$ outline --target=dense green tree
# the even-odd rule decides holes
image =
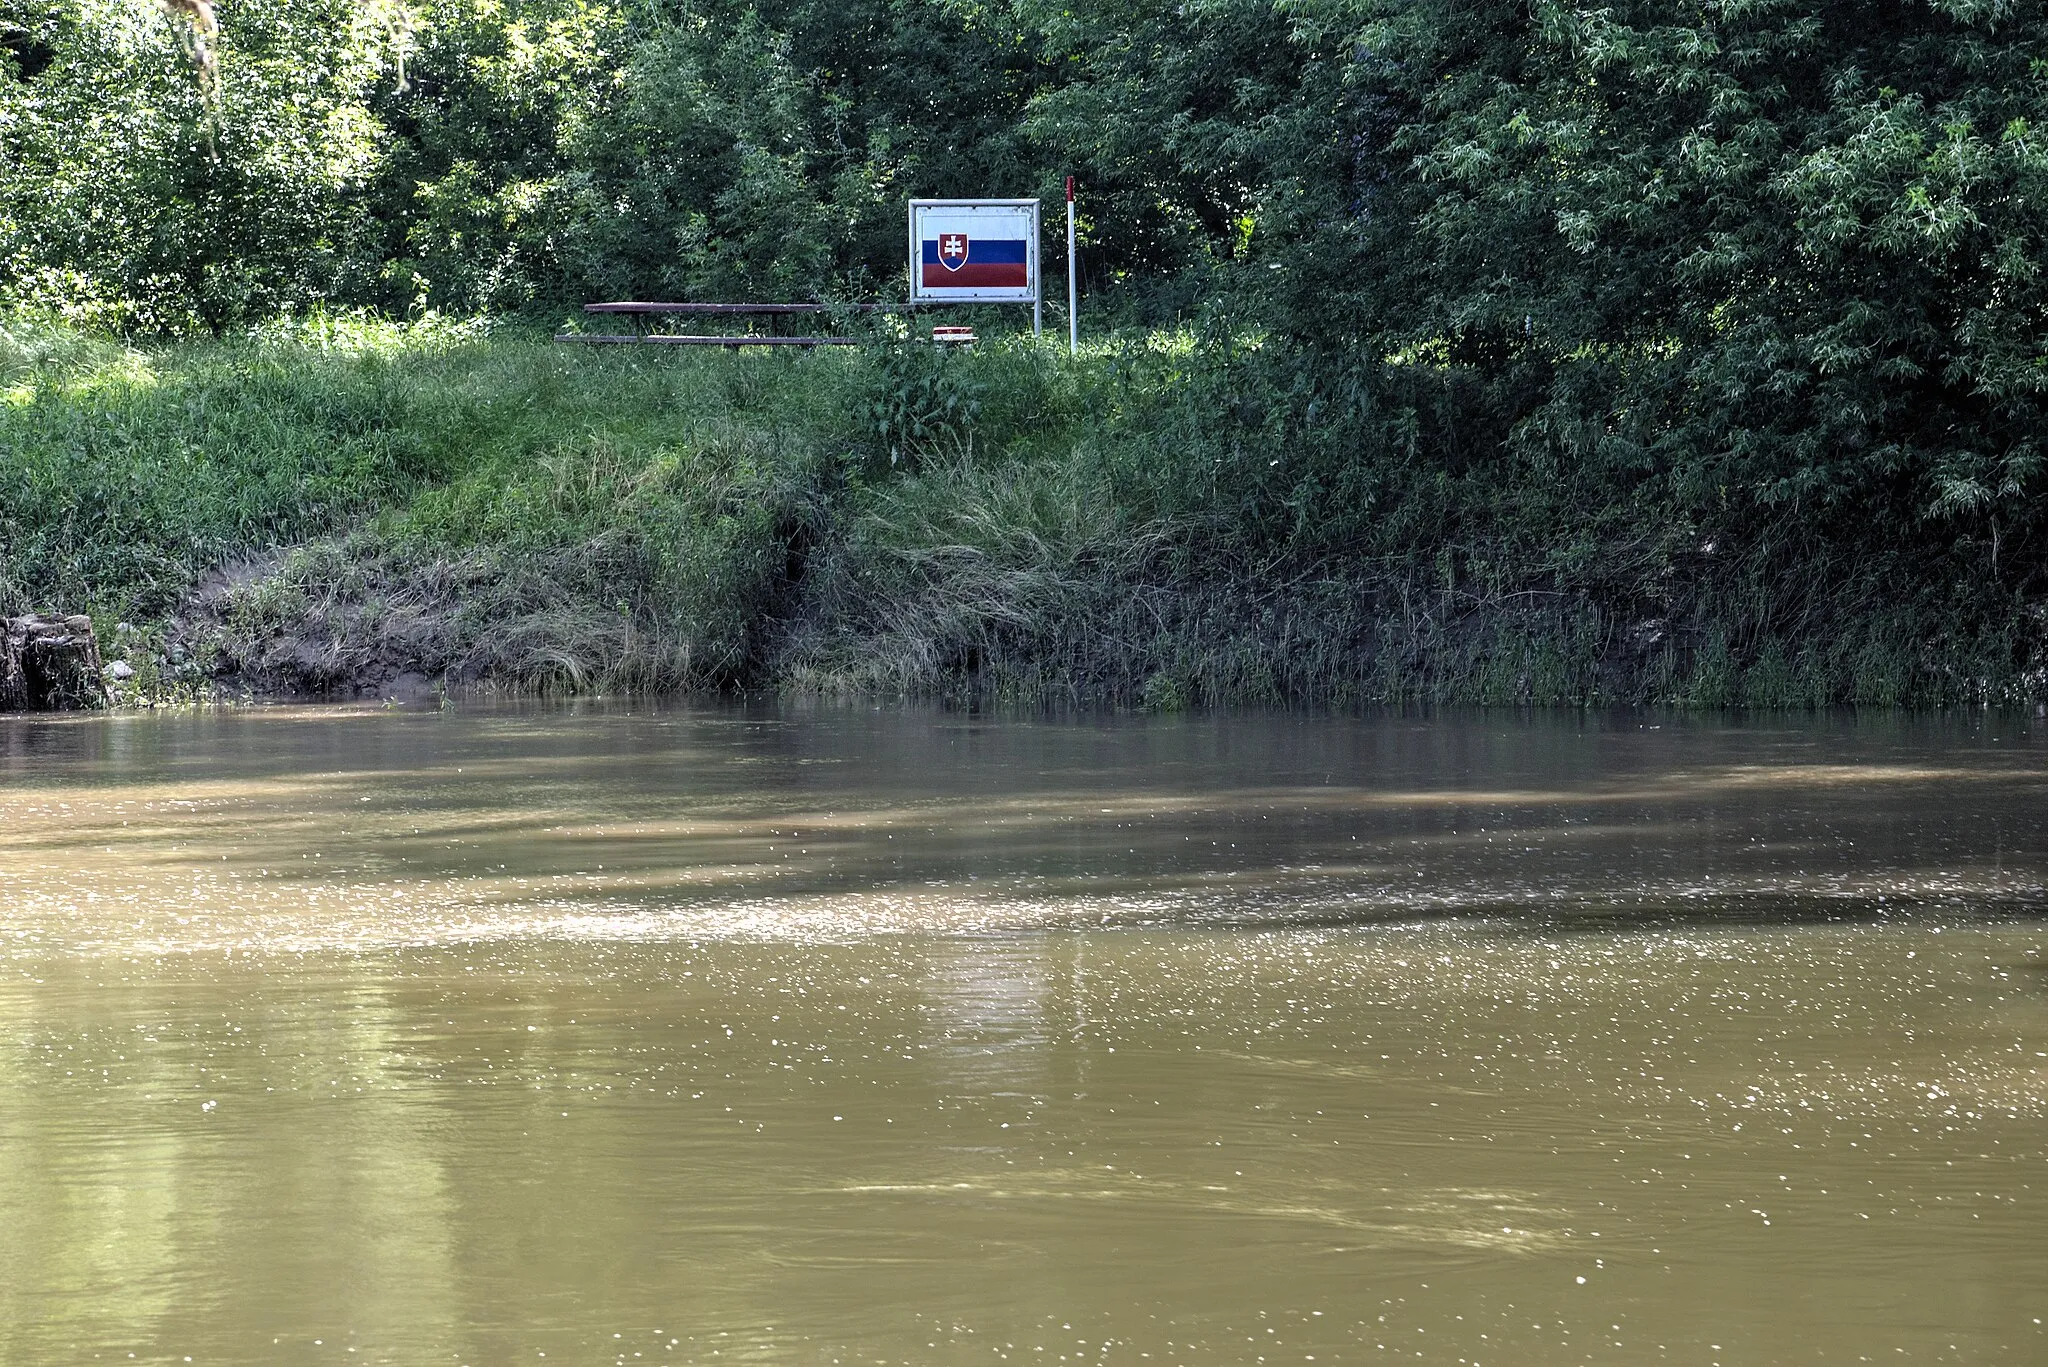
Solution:
[[[253,7],[237,15],[217,88],[210,98],[180,40],[180,22],[157,7],[123,3],[52,6],[9,0],[0,28],[15,33],[12,62],[0,61],[0,291],[143,330],[212,329],[301,307],[347,288],[369,245],[360,194],[383,152],[383,135],[360,96],[389,66],[388,44],[360,30],[358,10],[344,0]]]
[[[1360,8],[1352,39],[1377,95],[1408,112],[1391,136],[1404,201],[1388,235],[1360,217],[1359,246],[1393,264],[1394,292],[1358,291],[1311,317],[1308,332],[1330,336],[1346,309],[1380,345],[1466,371],[1488,388],[1512,445],[1606,498],[1640,480],[1694,511],[1700,556],[1750,557],[1754,573],[1783,575],[1816,538],[1902,555],[1917,547],[1948,569],[1904,576],[1911,583],[1989,583],[1962,562],[2012,556],[2018,528],[2039,528],[2044,350],[2042,120],[2048,114],[2047,19],[2039,5],[1806,3],[1772,0],[1580,7],[1422,1]],[[2039,552],[1998,582],[2038,588]]]

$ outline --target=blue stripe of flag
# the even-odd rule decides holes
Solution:
[[[968,260],[978,265],[1024,264],[1028,262],[1027,241],[1022,239],[1009,240],[976,238],[970,237]],[[941,265],[938,240],[927,238],[922,242],[922,261],[928,265]]]

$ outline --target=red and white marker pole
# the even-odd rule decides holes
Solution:
[[[1067,249],[1069,310],[1070,354],[1078,354],[1078,290],[1074,180],[1071,175],[1066,180]]]

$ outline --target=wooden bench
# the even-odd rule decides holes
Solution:
[[[774,322],[790,317],[852,311],[873,312],[890,306],[879,304],[828,305],[812,303],[701,303],[646,301],[588,303],[582,307],[588,314],[622,316],[633,320],[635,331],[628,333],[558,333],[555,341],[600,344],[642,344],[720,346],[731,348],[747,346],[856,346],[860,339],[851,337],[763,334],[717,335],[662,333],[639,330],[642,319],[665,315],[705,317],[764,317]]]

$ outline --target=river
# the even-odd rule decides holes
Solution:
[[[1264,1363],[2048,1363],[2048,721],[1999,715],[1722,721],[1653,714],[1019,719],[910,708],[337,707],[0,721],[0,1364]]]

